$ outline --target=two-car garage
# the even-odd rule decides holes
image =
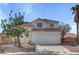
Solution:
[[[60,32],[53,32],[49,31],[51,32],[42,31],[38,32],[40,31],[34,31],[36,32],[32,32],[32,41],[37,44],[60,44],[61,42],[61,37]]]

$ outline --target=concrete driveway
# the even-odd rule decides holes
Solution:
[[[52,51],[53,53],[60,54],[69,54],[71,52],[69,50],[64,47],[60,45],[37,45],[36,50],[37,51]]]

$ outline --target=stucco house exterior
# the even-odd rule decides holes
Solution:
[[[50,19],[41,19],[41,18],[39,18],[31,22],[26,22],[23,25],[25,27],[25,29],[27,29],[27,31],[29,31],[29,36],[28,37],[26,37],[25,36],[23,38],[21,38],[21,42],[23,46],[26,45],[26,43],[28,42],[28,40],[30,40],[33,41],[35,44],[60,44],[61,43],[61,34],[60,34],[60,29],[58,28],[59,27],[59,21],[56,21],[56,20],[50,20]],[[24,38],[25,37],[25,38]]]

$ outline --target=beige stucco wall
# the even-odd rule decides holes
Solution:
[[[32,22],[34,28],[41,29],[46,28],[46,23],[43,21],[34,21],[36,22]],[[42,28],[38,28],[37,25],[37,23],[42,23]]]
[[[58,28],[58,23],[54,22],[50,22],[52,23],[45,23],[47,24],[47,28]],[[50,24],[54,24],[54,27],[50,27]]]
[[[25,26],[27,27],[23,27],[28,31],[29,31],[33,29],[33,27],[31,27]]]
[[[24,33],[22,38],[21,36],[20,39],[21,46],[26,47],[29,40],[30,39],[26,36],[25,35]]]
[[[39,20],[37,21],[32,22],[33,26],[38,29],[49,28],[51,28],[50,26],[50,24],[54,24],[54,27],[51,27],[53,28],[57,28],[58,26],[58,22],[47,22],[49,23],[42,21]],[[42,23],[42,28],[38,28],[37,26],[37,23]]]

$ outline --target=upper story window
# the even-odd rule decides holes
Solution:
[[[40,28],[42,27],[42,23],[37,23],[37,27],[41,27]]]
[[[54,27],[54,24],[50,24],[50,27]]]

